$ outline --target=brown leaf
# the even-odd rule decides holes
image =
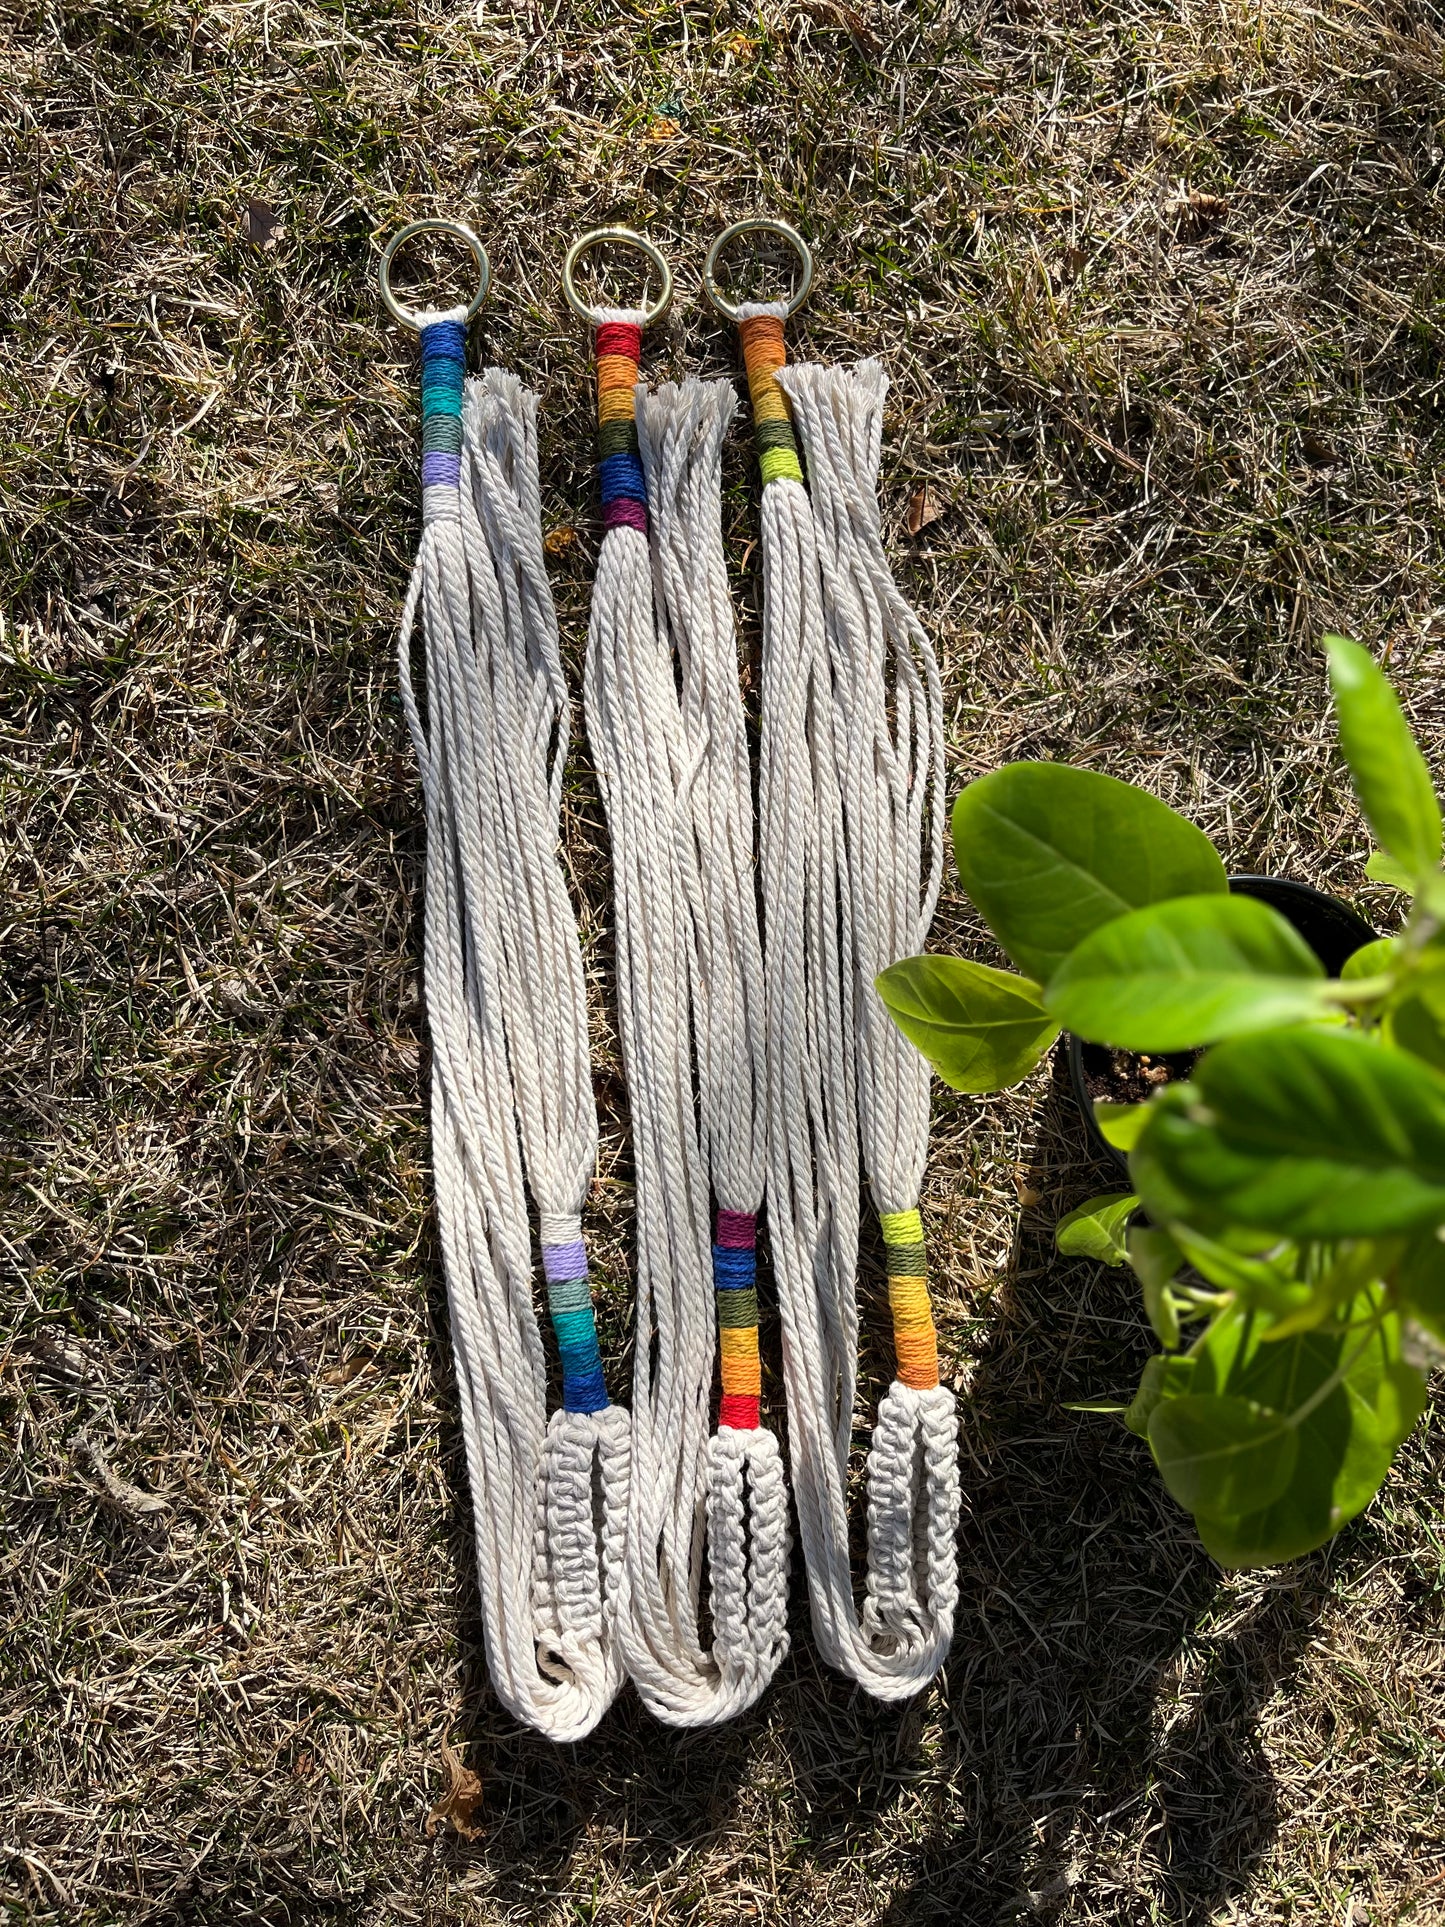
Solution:
[[[908,534],[915,537],[927,526],[941,517],[943,510],[929,484],[923,484],[914,493],[909,504],[906,523]]]
[[[477,1839],[484,1830],[474,1817],[484,1797],[480,1775],[464,1765],[458,1752],[443,1738],[441,1745],[441,1761],[447,1780],[446,1789],[431,1810],[424,1825],[427,1837],[434,1837],[443,1826],[448,1824],[465,1840]]]
[[[245,238],[264,251],[273,251],[283,230],[281,220],[275,209],[263,199],[254,196],[249,201],[242,218],[242,228]]]
[[[1192,188],[1184,189],[1182,181],[1179,204],[1181,220],[1184,225],[1196,230],[1208,227],[1228,213],[1230,204],[1228,200]]]
[[[848,33],[860,51],[871,58],[881,51],[881,41],[861,13],[843,0],[800,0],[800,10],[818,24],[844,29]]]
[[[546,553],[556,555],[564,552],[575,543],[577,534],[575,527],[563,525],[549,531],[545,537],[543,545]]]
[[[323,1382],[329,1385],[345,1386],[361,1375],[374,1361],[374,1353],[363,1351],[354,1354],[323,1372],[321,1376]]]

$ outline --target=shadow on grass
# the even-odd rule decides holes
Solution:
[[[962,1407],[964,1500],[960,1613],[949,1665],[936,1690],[900,1707],[879,1706],[821,1667],[808,1629],[800,1564],[795,1557],[794,1650],[759,1708],[716,1732],[676,1735],[655,1724],[629,1692],[587,1743],[563,1749],[518,1732],[489,1696],[479,1648],[472,1656],[470,1741],[488,1782],[489,1834],[472,1848],[444,1846],[454,1865],[482,1866],[496,1901],[521,1909],[565,1899],[596,1922],[631,1917],[608,1903],[656,1883],[661,1919],[795,1921],[856,1876],[859,1919],[898,1927],[1020,1920],[1172,1921],[1202,1927],[1243,1887],[1276,1830],[1276,1792],[1257,1737],[1257,1712],[1296,1662],[1322,1598],[1308,1572],[1283,1575],[1235,1601],[1160,1484],[1144,1449],[1112,1418],[1063,1410],[1068,1401],[1128,1393],[1149,1349],[1131,1277],[1056,1256],[1050,1228],[1057,1214],[1089,1193],[1117,1187],[1111,1171],[1090,1167],[1077,1116],[1059,1073],[1035,1110],[1027,1185],[1039,1202],[1025,1213]],[[755,1853],[756,1901],[744,1905],[747,1880],[713,1884],[711,1846],[737,1859],[739,1831]],[[627,1841],[623,1854],[595,1867],[583,1844],[590,1832]],[[458,1574],[470,1588],[470,1536],[457,1535]]]

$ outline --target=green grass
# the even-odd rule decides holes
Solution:
[[[591,1741],[560,1751],[515,1729],[485,1688],[443,1300],[431,1235],[417,932],[422,832],[390,652],[417,521],[414,345],[381,317],[373,274],[381,238],[430,211],[473,219],[497,274],[474,344],[541,390],[548,527],[575,690],[597,537],[586,346],[557,296],[566,239],[604,218],[645,224],[678,268],[681,299],[647,357],[655,375],[733,370],[734,344],[696,298],[702,254],[724,221],[761,207],[797,221],[818,249],[817,294],[791,330],[799,356],[882,355],[892,378],[883,479],[897,571],[939,644],[949,703],[952,786],[1015,755],[1062,756],[1144,782],[1210,831],[1235,867],[1301,874],[1387,917],[1329,739],[1319,634],[1343,629],[1382,653],[1441,773],[1441,159],[1445,25],[1429,4],[1103,5],[653,5],[25,4],[0,11],[6,322],[0,342],[0,820],[4,859],[0,1614],[0,1896],[17,1922],[664,1923],[1421,1923],[1443,1918],[1440,1429],[1427,1423],[1370,1511],[1327,1552],[1279,1573],[1221,1579],[1126,1434],[1064,1405],[1125,1390],[1149,1346],[1129,1285],[1051,1251],[1050,1222],[1102,1184],[1056,1074],[988,1104],[939,1094],[926,1200],[947,1376],[964,1392],[963,1602],[948,1669],[918,1703],[882,1710],[819,1668],[796,1574],[794,1651],[761,1707],[717,1735],[673,1736],[625,1697]],[[604,1150],[594,1204],[606,1355],[624,1382],[629,1313],[630,1163],[612,1003],[605,827],[582,743],[566,826],[593,982]],[[743,434],[729,454],[727,512],[750,668],[756,653],[756,498]],[[448,1738],[485,1780],[482,1838],[425,1835]],[[935,926],[940,949],[980,943],[956,889]],[[944,512],[911,541],[906,505],[925,486]],[[888,1356],[877,1294],[864,1348],[874,1383]],[[274,247],[246,238],[252,198],[280,217]],[[763,1328],[774,1417],[781,1409],[774,1319]]]

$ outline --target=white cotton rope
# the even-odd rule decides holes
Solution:
[[[584,1737],[614,1699],[624,1676],[615,1637],[629,1470],[629,1415],[606,1400],[587,1300],[580,1216],[595,1161],[597,1136],[579,937],[558,858],[560,806],[569,727],[555,616],[541,545],[535,396],[499,369],[462,386],[463,310],[420,316],[423,362],[423,532],[403,612],[399,652],[402,701],[421,767],[427,826],[425,989],[433,1052],[433,1148],[437,1202],[475,1526],[486,1656],[498,1698],[517,1718],[558,1741]],[[533,1257],[526,1188],[535,1200],[563,1364],[564,1408],[547,1421],[547,1361],[533,1304]],[[411,642],[419,611],[425,641],[426,719],[412,687]]]
[[[947,1656],[957,1601],[958,1454],[954,1397],[938,1383],[917,1205],[926,1160],[929,1108],[928,1067],[891,1025],[872,985],[881,968],[923,948],[941,882],[944,792],[941,686],[931,644],[895,585],[884,548],[876,494],[886,377],[876,361],[848,370],[784,366],[780,327],[747,330],[755,315],[781,323],[784,306],[755,304],[740,309],[757,420],[784,415],[765,395],[770,379],[788,396],[807,462],[806,488],[793,464],[765,480],[761,510],[765,602],[759,807],[767,1002],[769,1230],[782,1314],[792,1470],[816,1636],[826,1658],[881,1699],[905,1698],[927,1684]],[[900,1374],[880,1403],[867,1462],[868,1563],[862,1613],[856,1608],[849,1551],[848,1476],[856,1393],[859,1146],[889,1253]]]
[[[676,1726],[711,1725],[755,1702],[784,1654],[789,1547],[786,1490],[777,1440],[756,1422],[709,1431],[715,1344],[714,1271],[751,1264],[751,1251],[712,1252],[710,1189],[719,1204],[720,1241],[756,1216],[763,1185],[762,966],[751,863],[752,811],[735,639],[721,541],[720,449],[735,401],[725,384],[666,385],[653,397],[634,384],[642,316],[624,311],[599,316],[598,354],[605,531],[593,590],[585,681],[587,728],[608,817],[613,859],[620,1028],[634,1139],[637,1209],[637,1301],[633,1396],[633,1455],[619,1640],[638,1693],[656,1717]],[[627,414],[635,410],[640,456],[626,454]],[[710,1645],[700,1619],[705,1562],[709,1581]],[[742,1296],[718,1290],[732,1311]]]

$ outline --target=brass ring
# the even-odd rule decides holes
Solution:
[[[801,265],[801,275],[798,287],[787,302],[786,312],[790,316],[804,303],[810,290],[813,277],[813,258],[811,250],[801,235],[788,223],[771,217],[753,216],[736,221],[722,232],[710,246],[703,269],[704,288],[714,308],[726,318],[735,322],[739,319],[738,306],[724,297],[717,283],[716,266],[720,255],[732,242],[745,235],[762,232],[781,238],[796,252]]]
[[[646,237],[626,227],[614,226],[591,230],[574,241],[568,250],[562,272],[563,291],[568,304],[580,319],[597,326],[599,312],[583,301],[574,284],[574,269],[582,254],[608,241],[637,250],[661,276],[662,286],[660,295],[651,308],[644,312],[641,324],[644,329],[657,321],[670,305],[673,291],[672,272],[658,248]]]
[[[422,233],[441,232],[462,240],[470,249],[477,265],[479,278],[477,290],[464,316],[469,323],[480,309],[488,291],[491,277],[490,263],[484,246],[471,228],[462,222],[446,218],[427,218],[408,223],[388,243],[382,255],[379,270],[380,291],[384,305],[395,320],[418,333],[421,326],[415,311],[407,309],[396,298],[391,287],[390,274],[393,258],[404,243]]]

